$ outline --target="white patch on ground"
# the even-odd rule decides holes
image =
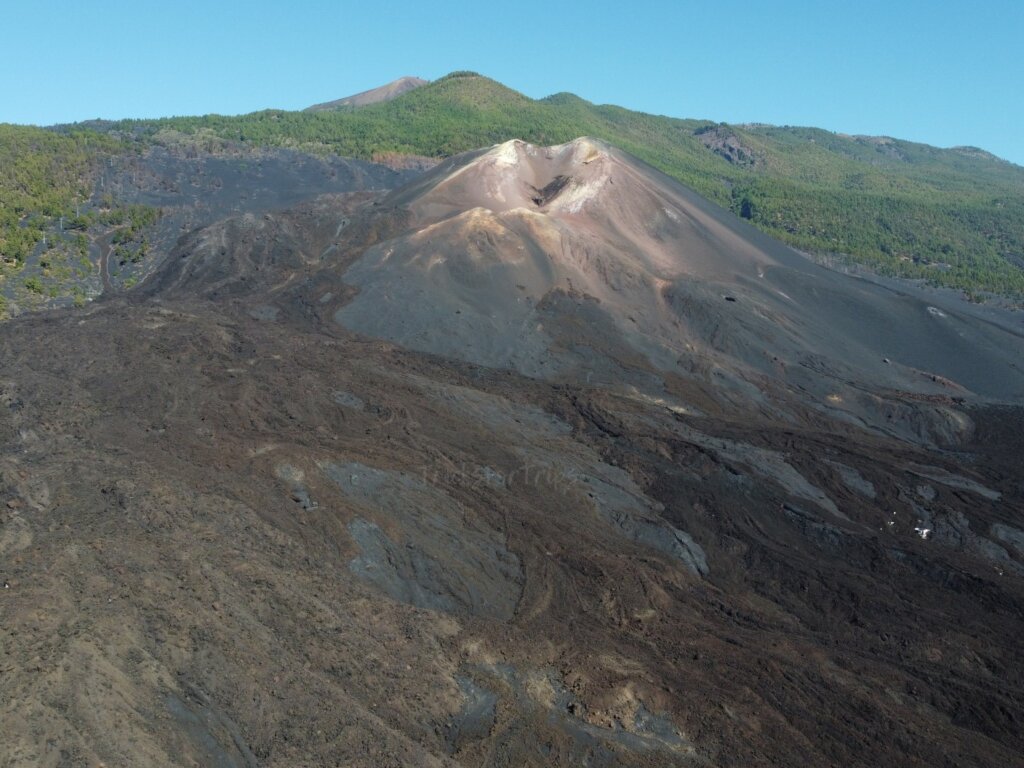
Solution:
[[[519,140],[510,140],[498,145],[487,153],[485,157],[489,158],[495,167],[500,168],[513,168],[518,166],[519,162],[519,153],[520,145],[524,149],[530,146]]]
[[[586,137],[582,137],[571,142],[565,146],[572,147],[573,152],[572,159],[572,163],[586,165],[596,160],[606,158],[607,154],[599,145]]]
[[[646,403],[665,408],[670,412],[677,415],[696,416],[703,415],[698,409],[688,406],[660,397],[643,393],[635,387],[630,387],[622,394],[628,399]]]
[[[440,187],[452,181],[470,169],[489,165],[499,169],[514,168],[518,166],[519,162],[518,145],[529,146],[520,140],[511,140],[496,145],[475,160],[465,164],[451,173],[434,187]]]
[[[485,190],[486,194],[500,203],[506,202],[506,198],[502,188],[502,181],[508,178],[507,172],[514,173],[520,164],[520,151],[528,151],[530,145],[520,140],[512,140],[496,145],[474,161],[468,163],[447,176],[438,186],[446,185],[471,168],[492,168],[501,173],[485,176],[488,182]]]
[[[610,177],[609,173],[605,172],[595,178],[584,181],[576,179],[571,182],[567,190],[561,193],[556,199],[552,207],[574,214],[579,213],[588,202],[594,199],[605,185]]]
[[[502,212],[498,215],[502,217],[518,217],[538,219],[546,219],[546,214],[535,210],[520,206]]]
[[[947,317],[946,313],[936,307],[932,306],[928,306],[927,311],[934,316],[938,317],[943,318]]]

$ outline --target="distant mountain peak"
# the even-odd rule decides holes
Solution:
[[[328,111],[346,107],[358,107],[381,102],[389,101],[407,92],[429,83],[429,81],[418,77],[410,76],[404,76],[382,86],[339,99],[310,106],[304,112]]]

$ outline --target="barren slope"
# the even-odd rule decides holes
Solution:
[[[427,84],[429,81],[416,77],[405,76],[381,86],[343,98],[310,106],[304,110],[308,112],[327,111],[347,107],[357,107],[391,100],[409,91]]]
[[[182,765],[745,766],[1012,765],[1024,749],[1019,726],[1024,718],[1024,477],[1020,465],[1020,336],[1009,326],[821,270],[615,149],[584,139],[551,149],[511,143],[457,158],[395,192],[326,195],[278,212],[236,216],[190,233],[139,290],[80,309],[15,319],[0,338],[0,723],[0,765]]]
[[[779,387],[802,402],[887,430],[892,408],[885,394],[899,392],[938,397],[1015,398],[1024,394],[1024,336],[1018,331],[983,322],[958,307],[943,307],[820,268],[650,168],[600,142],[584,139],[545,149],[514,141],[449,162],[390,196],[381,206],[405,211],[412,218],[406,234],[372,246],[343,276],[360,293],[334,315],[346,327],[417,349],[491,366],[512,367],[526,374],[656,387],[667,377],[697,378],[734,391],[749,404],[760,399],[757,389]],[[950,414],[934,412],[921,435],[939,437],[959,428]]]

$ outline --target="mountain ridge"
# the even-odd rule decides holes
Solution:
[[[429,84],[428,80],[413,76],[404,76],[386,84],[346,97],[312,105],[302,111],[307,112],[328,111],[347,107],[360,107],[391,100],[411,90]]]

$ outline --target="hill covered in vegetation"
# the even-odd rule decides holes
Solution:
[[[942,149],[889,138],[846,136],[818,129],[751,125],[740,126],[643,114],[615,106],[595,105],[567,92],[535,100],[475,73],[457,72],[383,103],[336,111],[296,112],[269,110],[233,117],[214,115],[94,124],[89,128],[126,147],[191,142],[209,152],[225,146],[282,147],[368,159],[399,155],[442,157],[517,137],[541,145],[561,143],[585,134],[611,142],[695,189],[774,236],[821,258],[864,265],[883,275],[918,278],[973,294],[984,292],[1024,296],[1024,169],[973,148]],[[51,140],[70,142],[71,158],[81,157],[83,136],[93,135],[79,127]],[[38,197],[47,210],[56,210],[43,194]]]
[[[125,144],[114,137],[102,135],[90,130],[71,130],[59,133],[38,128],[0,124],[0,259],[7,268],[20,264],[43,236],[48,225],[55,218],[65,217],[70,229],[75,225],[76,202],[83,202],[91,196],[90,172],[98,157],[105,152],[123,151]]]

